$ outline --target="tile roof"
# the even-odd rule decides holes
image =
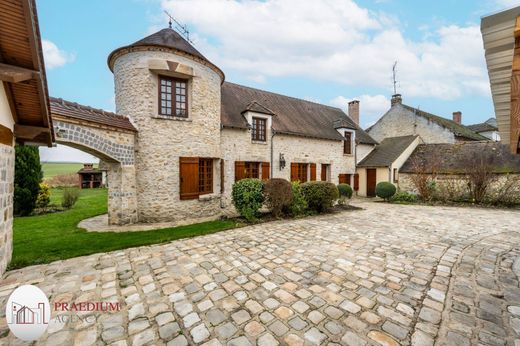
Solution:
[[[273,122],[273,129],[279,133],[335,140],[342,140],[343,138],[335,128],[334,123],[339,119],[346,127],[356,130],[356,138],[358,142],[366,144],[374,144],[378,143],[349,118],[341,109],[274,93],[227,82],[222,84],[221,111],[221,122],[224,127],[247,129],[248,125],[246,120],[242,114],[253,101],[268,109],[274,113]]]
[[[401,106],[408,110],[437,124],[453,132],[456,136],[461,137],[468,140],[474,140],[478,141],[485,140],[489,140],[487,138],[472,131],[472,130],[465,126],[457,123],[452,120],[435,115],[401,103]]]
[[[64,99],[58,98],[50,97],[50,104],[51,114],[74,118],[78,120],[87,121],[131,131],[137,131],[128,118],[124,116],[87,106],[81,105],[77,103],[63,100]]]
[[[419,137],[416,135],[408,135],[410,136],[390,137],[385,139],[356,166],[360,167],[388,167]]]
[[[495,172],[500,173],[520,173],[520,156],[511,154],[508,146],[499,142],[481,141],[479,142],[461,142],[453,144],[420,144],[400,169],[400,172],[407,173],[415,173],[413,162],[431,162],[434,160],[439,161],[439,167],[436,167],[439,173],[450,174],[462,173],[472,161],[467,159],[483,153],[488,153],[493,159],[492,165],[495,167]]]

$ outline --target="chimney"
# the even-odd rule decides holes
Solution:
[[[91,163],[84,163],[84,169],[91,169],[93,168],[93,164]]]
[[[402,99],[401,94],[393,94],[391,100],[391,105],[392,107],[397,104],[402,104]]]
[[[356,100],[354,100],[348,103],[348,114],[351,119],[358,125],[359,125],[359,105],[360,101]]]
[[[457,123],[457,124],[461,124],[462,117],[462,113],[459,111],[455,112],[453,112],[453,121]]]

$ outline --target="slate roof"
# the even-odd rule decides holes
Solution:
[[[221,122],[224,127],[247,129],[248,123],[242,114],[253,101],[273,112],[273,129],[278,133],[334,140],[343,140],[343,138],[334,127],[334,123],[339,120],[347,127],[356,130],[356,139],[359,143],[370,144],[378,143],[349,118],[341,109],[312,102],[227,82],[224,82],[221,89],[222,93],[221,102]]]
[[[458,137],[462,137],[463,139],[476,141],[489,140],[487,138],[472,131],[472,130],[465,126],[457,123],[452,120],[435,115],[415,108],[401,103],[401,106],[410,111],[435,123],[449,130],[454,133]]]
[[[473,131],[477,133],[486,132],[498,131],[498,127],[496,125],[496,119],[494,118],[490,118],[485,122],[477,124],[470,125],[466,126]]]
[[[472,161],[467,159],[483,152],[488,152],[493,159],[492,163],[497,173],[520,173],[520,155],[512,155],[508,146],[497,142],[483,141],[481,142],[461,142],[453,144],[420,144],[400,169],[400,172],[407,173],[415,173],[413,162],[431,162],[434,160],[439,161],[439,167],[437,167],[439,173],[450,174],[462,173],[466,169],[468,164]]]
[[[148,47],[152,46],[159,47],[171,48],[202,60],[214,67],[224,76],[223,72],[196,49],[185,39],[173,29],[169,28],[165,28],[157,32],[135,42],[129,45],[118,48],[111,52],[108,58],[108,64],[111,70],[112,68],[111,59],[120,50],[138,47]]]
[[[407,136],[393,137],[386,138],[356,166],[360,167],[388,167],[419,137],[416,135],[411,135]]]
[[[79,120],[87,121],[131,131],[137,131],[128,118],[124,116],[87,106],[81,105],[77,103],[63,100],[64,99],[58,98],[50,97],[50,104],[51,114],[69,117]]]

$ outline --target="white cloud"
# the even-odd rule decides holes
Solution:
[[[385,96],[380,94],[378,95],[369,95],[365,94],[352,98],[347,98],[343,96],[338,96],[330,101],[329,103],[334,106],[341,108],[345,113],[348,113],[348,103],[353,100],[357,100],[360,101],[360,122],[362,127],[365,128],[371,125],[385,113],[390,107],[390,100]]]
[[[495,1],[497,5],[498,6],[503,9],[508,8],[514,7],[516,6],[520,6],[520,1],[518,0],[495,0]]]
[[[398,77],[401,87],[399,91],[406,96],[424,96],[445,99],[455,99],[466,94],[489,95],[488,81],[479,26],[444,26],[428,33],[420,40],[413,41],[405,38],[399,29],[399,22],[386,15],[369,11],[350,0],[303,1],[299,0],[232,1],[222,0],[162,0],[162,7],[175,14],[178,19],[197,29],[196,47],[225,71],[231,70],[258,81],[271,77],[299,76],[357,86],[385,88],[391,91],[391,66],[398,59]]]
[[[43,39],[42,42],[42,47],[45,63],[47,69],[51,69],[62,66],[75,60],[75,55],[64,51],[59,49],[57,45],[50,41]]]

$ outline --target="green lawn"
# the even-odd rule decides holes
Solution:
[[[86,218],[107,213],[107,189],[83,189],[79,199],[73,208],[66,211],[38,216],[18,217],[14,219],[14,226],[13,241],[14,245],[13,256],[9,268],[13,269],[35,264],[48,263],[52,261],[85,255],[165,242],[177,239],[208,234],[240,226],[235,220],[222,220],[151,231],[114,233],[110,232],[101,233],[90,232],[77,228],[78,222]],[[59,189],[51,189],[51,203],[60,204],[63,191]]]
[[[74,163],[52,162],[46,162],[42,164],[42,168],[44,175],[44,180],[55,176],[68,174],[75,173],[83,167],[83,163]],[[94,167],[97,167],[97,164],[94,164]]]

